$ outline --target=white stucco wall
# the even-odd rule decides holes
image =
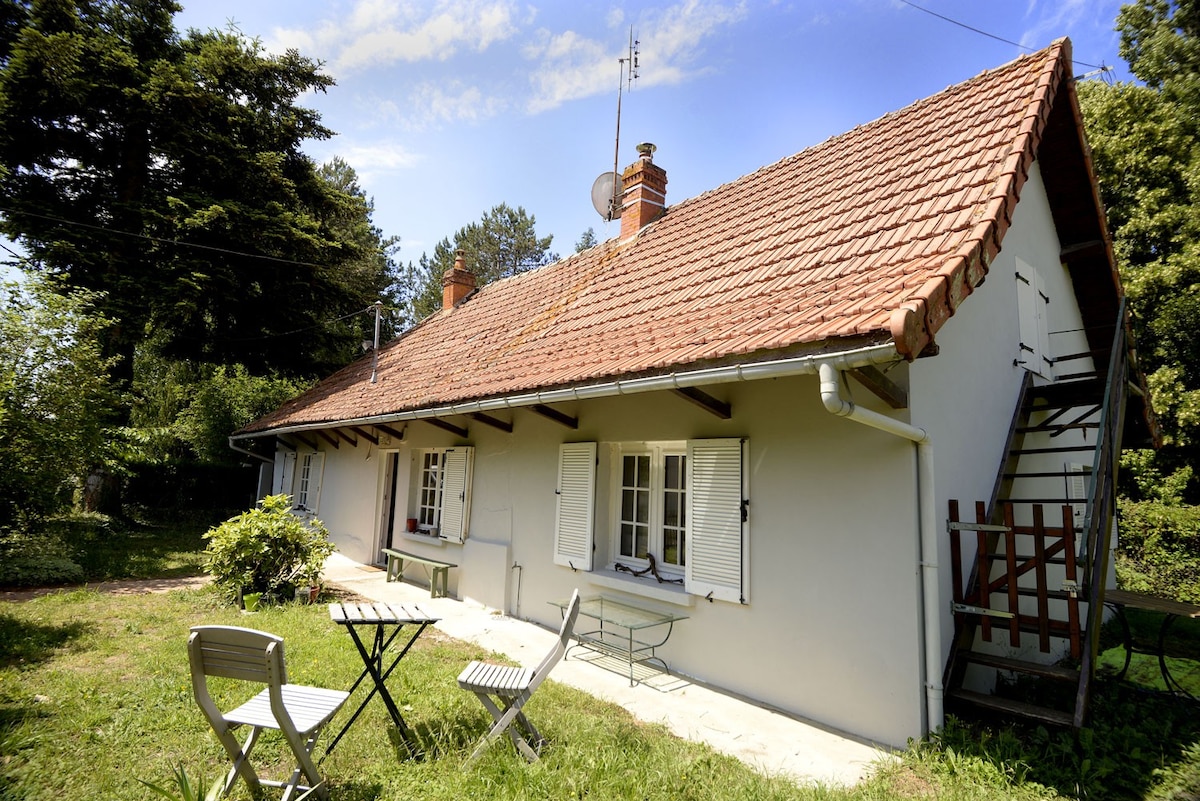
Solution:
[[[1023,191],[1010,229],[986,279],[938,333],[939,355],[918,360],[911,367],[911,406],[913,423],[929,431],[933,442],[936,471],[937,520],[946,520],[949,499],[958,499],[964,519],[974,519],[974,502],[989,500],[1025,370],[1013,362],[1021,356],[1018,346],[1020,334],[1015,275],[1019,266],[1027,274],[1031,265],[1039,271],[1050,300],[1048,305],[1050,352],[1053,356],[1084,352],[1089,349],[1067,269],[1060,264],[1060,246],[1053,224],[1042,178],[1035,162]],[[1024,480],[1014,487],[1015,497],[1064,497],[1061,479]],[[1024,457],[1022,471],[1063,471],[1064,462],[1085,458],[1090,465],[1091,454]],[[949,535],[940,537],[941,592],[948,610],[951,596]],[[1014,657],[1036,659],[1036,638],[1026,638],[1022,648],[1011,649],[1004,638],[996,637],[996,650]],[[952,643],[953,620],[949,614],[942,617],[943,665]],[[1074,361],[1057,367],[1062,372],[1082,372],[1093,368],[1089,361]],[[1082,441],[1080,434],[1066,434],[1047,444],[1062,446]],[[964,539],[964,576],[968,575],[974,550]],[[1047,526],[1059,525],[1058,511],[1047,510]]]

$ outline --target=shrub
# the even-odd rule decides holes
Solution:
[[[1121,500],[1120,538],[1117,570],[1123,587],[1192,603],[1200,603],[1200,507],[1171,505],[1156,501],[1133,502]]]
[[[209,530],[204,536],[208,540],[204,564],[219,591],[232,601],[242,592],[256,592],[283,599],[294,586],[316,583],[326,560],[334,549],[324,525],[318,519],[302,520],[291,513],[291,498],[286,495],[272,495],[263,499],[258,508],[243,513]]]

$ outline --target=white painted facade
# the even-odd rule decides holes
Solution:
[[[527,411],[514,411],[512,434],[470,420],[468,441],[422,421],[407,422],[404,439],[320,447],[326,454],[318,515],[343,554],[359,562],[376,563],[385,544],[459,565],[450,572],[450,595],[553,627],[560,612],[549,602],[566,598],[576,586],[586,595],[604,592],[687,615],[659,653],[677,672],[882,744],[898,746],[926,731],[916,449],[912,443],[826,412],[815,374],[714,386],[705,390],[731,406],[732,418],[725,421],[671,393],[660,392],[583,401],[555,407],[580,422],[574,430]],[[939,355],[894,368],[888,376],[909,389],[909,409],[893,411],[852,380],[843,393],[863,407],[924,428],[932,441],[937,521],[945,521],[948,499],[960,499],[969,507],[990,495],[1022,378],[1016,272],[1036,268],[1050,302],[1044,311],[1050,348],[1056,354],[1086,350],[1081,321],[1060,252],[1040,175],[1035,164],[1003,247],[982,284],[938,333]],[[620,443],[679,443],[706,438],[745,438],[749,510],[749,603],[710,602],[679,587],[612,571],[616,555],[614,464]],[[597,442],[594,571],[577,571],[554,563],[558,452],[563,442]],[[463,544],[405,531],[404,520],[415,516],[422,449],[472,446],[469,531]],[[939,565],[943,659],[952,639],[949,539],[940,537]],[[381,527],[390,504],[393,463],[398,512],[389,544]],[[285,491],[282,450],[276,464],[275,491]],[[928,675],[939,682],[944,663],[929,666]]]

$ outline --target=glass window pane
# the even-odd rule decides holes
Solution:
[[[625,556],[632,556],[633,552],[633,526],[629,524],[622,524],[621,529],[621,534],[620,553]]]
[[[636,520],[638,523],[647,524],[649,521],[649,506],[650,496],[649,492],[639,491],[637,494],[637,515]]]
[[[649,529],[645,526],[638,526],[636,530],[636,546],[635,557],[643,559],[647,557],[648,549]]]
[[[675,527],[679,525],[679,493],[667,492],[664,496],[664,505],[663,524],[667,527]]]
[[[650,481],[650,459],[649,455],[637,456],[637,467],[638,473],[636,486],[640,488],[648,488]]]
[[[635,490],[626,489],[622,491],[622,500],[621,521],[634,521]]]
[[[683,457],[677,456],[667,456],[665,462],[665,487],[668,489],[677,489],[681,487],[681,463]]]
[[[630,456],[623,456],[623,468],[622,485],[626,487],[631,487],[636,486],[636,457]]]

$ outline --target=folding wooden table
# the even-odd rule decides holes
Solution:
[[[364,663],[364,669],[349,691],[351,695],[369,675],[374,685],[342,729],[331,742],[325,753],[330,753],[376,694],[380,696],[411,755],[416,756],[417,751],[409,730],[386,685],[386,680],[427,627],[440,619],[412,604],[376,603],[330,603],[329,610],[331,621],[346,628]],[[415,626],[415,630],[385,668],[384,656],[405,626]],[[372,644],[369,652],[360,633],[362,629],[368,630]]]

